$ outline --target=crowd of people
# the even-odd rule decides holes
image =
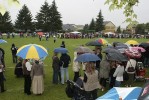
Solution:
[[[74,53],[74,57],[72,61],[72,69],[74,73],[74,76],[73,81],[75,82],[79,80],[80,78],[83,83],[83,87],[86,93],[86,96],[85,94],[87,100],[91,97],[95,100],[97,97],[98,88],[102,90],[100,91],[105,91],[105,89],[115,87],[120,87],[122,86],[122,82],[126,81],[125,86],[128,87],[132,87],[134,82],[137,64],[138,60],[139,62],[140,60],[134,58],[128,57],[128,61],[127,62],[117,61],[112,61],[108,60],[107,55],[106,53],[104,57],[103,57],[102,53],[102,49],[101,47],[97,47],[94,51],[95,55],[97,55],[100,59],[100,60],[92,62],[84,62],[86,63],[74,61],[81,53],[75,51]],[[38,60],[39,59],[25,59],[23,60],[20,56],[18,59],[16,55],[17,51],[17,47],[13,43],[11,48],[12,56],[12,63],[16,63],[15,72],[16,77],[24,77],[24,92],[28,95],[32,94],[31,93],[31,86],[32,88],[32,93],[38,95],[39,95],[43,94],[44,90],[44,74],[45,76],[44,69],[43,65],[44,66],[43,62]],[[64,85],[67,80],[69,80],[69,72],[68,67],[70,66],[71,60],[69,54],[65,53],[61,53],[60,58],[58,54],[58,52],[53,52],[52,61],[52,66],[53,72],[52,83],[55,84],[60,84]],[[5,53],[4,51],[1,47],[0,50],[0,85],[1,89],[0,91],[3,92],[5,91],[4,87],[4,83],[5,77],[3,73],[5,69],[4,55]],[[126,71],[127,75],[128,73],[129,79],[125,80],[124,78],[124,74]],[[59,47],[66,48],[65,43],[63,40],[61,46]],[[129,71],[130,66],[131,67],[135,68],[134,69],[133,71]],[[145,65],[149,65],[147,64],[145,63]],[[149,58],[144,58],[147,59]]]

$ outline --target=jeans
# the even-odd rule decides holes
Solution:
[[[58,84],[58,80],[59,70],[53,69],[53,82],[54,84]]]
[[[66,81],[70,79],[69,78],[68,67],[66,68],[61,67],[60,69],[61,73],[61,84],[64,84],[64,74],[66,74]]]
[[[115,83],[115,87],[120,87],[121,85],[121,81],[117,81],[116,79]]]

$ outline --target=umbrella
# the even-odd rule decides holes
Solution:
[[[82,46],[80,46],[76,48],[75,47],[75,51],[78,53],[93,53],[93,52],[90,48]]]
[[[97,41],[103,45],[105,45],[109,44],[107,40],[102,38],[99,38]]]
[[[115,87],[111,89],[106,93],[102,96],[97,98],[96,100],[137,100],[142,89],[141,87]],[[146,100],[148,99],[143,99]]]
[[[121,62],[128,61],[128,58],[124,55],[121,53],[115,52],[111,52],[113,53],[108,53],[107,55],[107,59],[111,61],[120,61]]]
[[[132,58],[140,58],[142,56],[140,52],[136,51],[133,51],[129,49],[126,49],[124,53],[129,57]]]
[[[147,82],[143,87],[141,92],[138,98],[138,100],[149,100],[149,82]]]
[[[139,44],[139,46],[145,48],[149,47],[149,43],[144,43],[146,42]]]
[[[40,59],[46,57],[48,54],[47,50],[42,46],[41,45],[33,44],[27,44],[29,45],[25,45],[21,47],[17,50],[17,54],[16,55],[23,58],[24,59]]]
[[[0,39],[0,44],[5,43],[6,43],[8,42],[2,39]]]
[[[54,52],[61,53],[68,53],[68,50],[66,48],[58,47],[59,48],[55,48],[54,51]]]
[[[140,47],[130,47],[129,49],[132,51],[139,51],[140,49],[141,52],[145,52],[146,50],[144,48]]]
[[[91,41],[86,43],[85,45],[88,46],[103,46],[101,43],[96,40],[97,41]]]
[[[130,40],[126,42],[126,44],[130,45],[133,44],[131,45],[136,45],[140,44],[136,41],[134,40]]]
[[[79,55],[75,60],[75,61],[82,62],[86,62],[97,61],[101,59],[96,55],[91,53],[90,53],[86,53]]]
[[[124,55],[118,50],[113,48],[105,48],[103,52],[106,53],[107,53],[107,59],[113,61],[128,61],[128,58]]]
[[[42,32],[38,32],[36,33],[41,36],[45,33]]]

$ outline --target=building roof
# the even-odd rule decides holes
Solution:
[[[114,25],[111,21],[105,21],[104,20],[103,25],[109,24],[107,23],[112,23],[115,27],[115,23]]]

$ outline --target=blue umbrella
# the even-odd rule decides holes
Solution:
[[[68,50],[66,48],[58,47],[59,48],[55,48],[54,51],[54,52],[61,53],[68,53]]]
[[[75,60],[75,61],[82,62],[88,62],[101,60],[97,55],[90,53],[86,53],[79,55]]]
[[[0,44],[2,43],[6,43],[8,42],[2,39],[0,39]]]

